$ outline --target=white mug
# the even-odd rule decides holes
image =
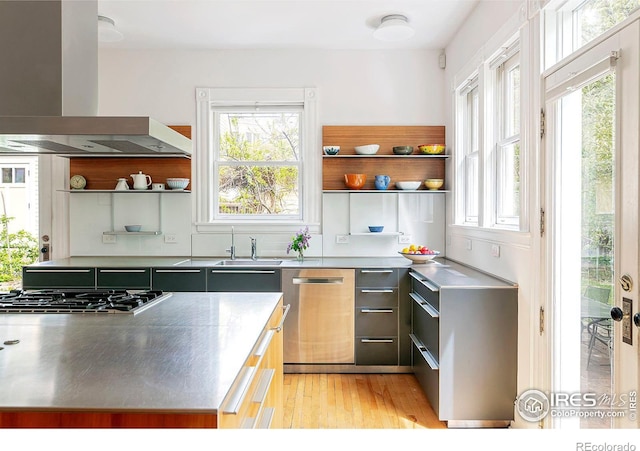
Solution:
[[[165,188],[165,187],[164,183],[153,183],[152,186],[152,190],[164,190]]]

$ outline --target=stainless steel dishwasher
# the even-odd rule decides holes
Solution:
[[[291,304],[290,312],[283,326],[284,353],[284,364],[355,364],[354,347],[355,270],[351,269],[326,269],[283,269],[282,285],[285,304]]]

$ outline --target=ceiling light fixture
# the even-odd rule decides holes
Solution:
[[[406,16],[398,14],[391,15],[388,15],[383,17],[380,24],[374,32],[374,38],[384,41],[399,41],[407,39],[414,35],[415,32],[412,27],[408,24],[408,20]]]
[[[98,40],[101,42],[116,42],[122,40],[124,37],[122,33],[117,29],[116,29],[114,20],[108,17],[104,16],[98,15]]]

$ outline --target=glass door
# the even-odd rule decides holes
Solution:
[[[551,407],[554,414],[549,420],[552,427],[594,428],[637,427],[636,411],[632,409],[638,384],[638,329],[633,325],[632,316],[637,310],[637,285],[624,292],[618,281],[623,274],[638,275],[638,151],[638,42],[639,28],[636,22],[545,77],[545,108],[548,121],[548,133],[546,139],[546,200],[549,214],[547,244],[547,277],[551,284],[548,292],[551,323]],[[611,307],[621,308],[627,316],[620,322],[611,321]]]

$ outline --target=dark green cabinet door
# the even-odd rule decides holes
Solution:
[[[151,268],[97,268],[97,288],[122,289],[151,289]]]
[[[47,289],[51,288],[58,289],[67,289],[86,288],[91,289],[95,288],[96,282],[96,273],[95,268],[77,267],[54,267],[50,268],[42,267],[23,267],[23,289]]]
[[[281,292],[281,269],[251,269],[241,270],[235,269],[231,270],[223,269],[210,269],[207,275],[207,291],[212,292]]]
[[[174,292],[202,292],[206,291],[206,268],[200,268],[177,269],[173,268],[154,268],[152,274],[152,286],[154,290],[158,290]]]

